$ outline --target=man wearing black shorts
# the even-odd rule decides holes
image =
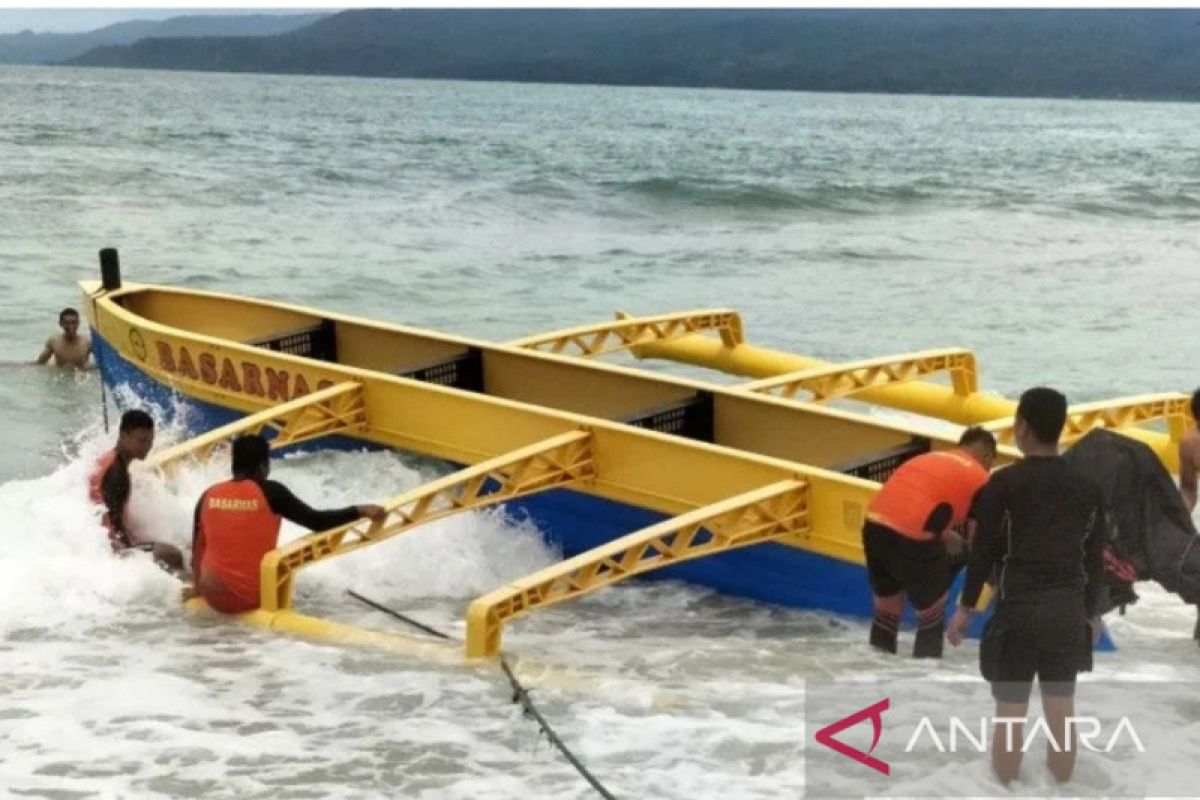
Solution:
[[[874,616],[869,636],[870,646],[893,654],[898,650],[897,635],[906,596],[916,611],[917,629],[913,650],[914,657],[941,657],[943,649],[943,620],[948,591],[958,568],[953,561],[960,553],[963,545],[959,533],[976,492],[985,484],[997,450],[994,435],[975,426],[964,431],[957,448],[922,454],[905,462],[895,471],[871,501],[863,529],[863,545],[867,570],[874,603]]]
[[[1066,419],[1067,398],[1050,388],[1036,387],[1022,394],[1016,414],[1015,440],[1025,459],[994,474],[978,494],[972,514],[977,523],[959,608],[946,631],[952,645],[960,644],[985,582],[998,567],[996,612],[986,627],[980,647],[981,675],[991,683],[997,718],[1025,718],[1033,679],[1037,676],[1047,725],[1059,748],[1047,747],[1047,764],[1059,783],[1070,779],[1078,745],[1067,719],[1074,715],[1074,691],[1077,672],[1090,671],[1093,642],[1099,631],[1098,609],[1102,600],[1103,495],[1100,489],[1059,456],[1057,443]],[[995,725],[991,758],[998,778],[1006,785],[1019,774],[1023,725]]]

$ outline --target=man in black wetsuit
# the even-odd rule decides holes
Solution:
[[[1099,635],[1098,609],[1102,600],[1103,496],[1101,490],[1058,455],[1058,440],[1066,419],[1067,399],[1055,390],[1038,386],[1021,395],[1015,419],[1015,440],[1025,459],[994,474],[977,495],[973,514],[977,524],[958,609],[946,632],[952,645],[960,644],[985,581],[998,567],[996,612],[986,627],[980,647],[981,675],[991,683],[998,718],[1025,718],[1033,677],[1038,677],[1046,721],[1060,751],[1047,747],[1047,764],[1059,783],[1070,779],[1078,746],[1066,720],[1073,715],[1076,673],[1090,670],[1093,641]],[[1019,773],[1024,727],[995,725],[991,758],[998,778],[1006,785]]]

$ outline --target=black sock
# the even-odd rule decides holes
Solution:
[[[917,658],[941,658],[943,654],[944,599],[938,601],[933,607],[918,611],[918,627],[914,645],[913,656]]]

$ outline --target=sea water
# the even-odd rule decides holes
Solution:
[[[1058,386],[1075,402],[1155,391],[1190,391],[1199,381],[1200,344],[1192,329],[1200,283],[1200,112],[1198,105],[621,88],[0,67],[0,264],[0,359],[30,361],[53,330],[60,307],[81,304],[75,281],[98,277],[97,249],[119,247],[127,280],[228,291],[494,340],[609,318],[616,309],[645,314],[700,307],[741,310],[750,342],[835,360],[954,345],[977,351],[984,389],[1012,396],[1036,382]],[[0,403],[7,443],[0,461],[0,794],[41,797],[420,798],[592,797],[592,792],[513,705],[501,674],[312,643],[182,612],[177,582],[140,557],[113,560],[83,487],[90,462],[109,445],[96,374],[4,366]],[[922,698],[990,714],[971,642],[935,665],[870,652],[863,621],[753,604],[669,581],[625,584],[513,622],[504,643],[516,659],[554,665],[584,678],[537,686],[534,700],[584,762],[621,798],[794,798],[804,792],[805,686],[853,676],[881,688],[938,676]],[[460,637],[469,600],[559,559],[530,525],[497,512],[463,515],[304,572],[296,592],[301,611],[383,629],[397,624],[345,596],[351,588]],[[1109,623],[1121,650],[1100,656],[1080,708],[1129,702],[1104,680],[1200,681],[1192,611],[1149,585],[1140,603]],[[380,501],[437,475],[437,466],[394,453],[325,453],[284,459],[274,474],[318,507]],[[1200,744],[1194,704],[1181,688],[1179,705],[1159,716],[1172,742],[1131,765],[1082,755],[1075,788],[1081,794],[1142,794],[1147,773],[1185,778]],[[139,471],[131,515],[162,538],[186,547],[195,499],[225,472],[217,463],[165,483]],[[894,795],[951,796],[999,795],[983,756],[952,762],[930,756],[897,770]],[[1031,757],[1016,795],[1055,793],[1039,757]],[[641,367],[704,376],[705,372],[652,362]]]

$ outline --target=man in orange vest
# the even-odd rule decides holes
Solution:
[[[871,501],[862,533],[870,586],[874,597],[874,617],[870,633],[870,645],[893,654],[897,651],[897,633],[906,594],[917,612],[918,626],[913,653],[915,657],[941,657],[943,648],[942,630],[947,593],[955,572],[950,559],[962,551],[962,540],[958,531],[965,521],[974,495],[986,482],[997,449],[993,435],[977,426],[965,430],[957,448],[923,454],[907,461],[896,470]]]
[[[260,435],[243,435],[234,440],[232,450],[232,480],[214,485],[204,492],[197,504],[195,514],[192,569],[197,593],[213,608],[224,613],[243,613],[260,607],[260,567],[263,557],[276,547],[282,521],[286,519],[314,531],[332,528],[366,517],[374,521],[383,521],[387,512],[378,505],[361,505],[332,510],[314,510],[298,499],[282,484],[268,479],[270,463],[268,442]]]
[[[129,471],[131,461],[144,459],[152,448],[154,440],[154,420],[144,411],[133,409],[124,413],[121,419],[116,447],[101,456],[89,477],[89,497],[91,502],[105,508],[102,523],[106,529],[113,552],[121,556],[139,550],[151,553],[157,563],[174,573],[183,570],[183,557],[179,549],[169,544],[146,540],[133,534],[129,526],[126,512],[132,489]]]

